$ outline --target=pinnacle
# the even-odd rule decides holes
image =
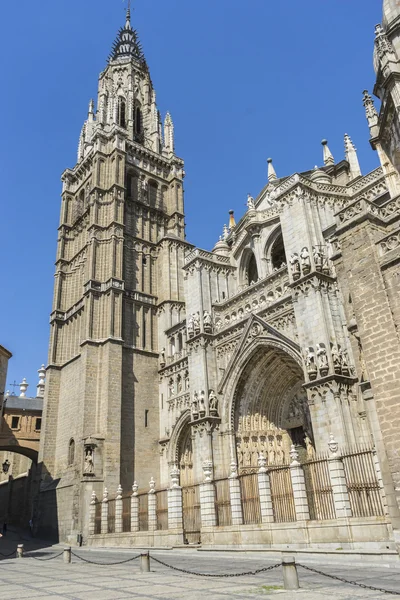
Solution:
[[[112,48],[109,58],[109,61],[124,57],[132,57],[144,65],[146,64],[144,54],[136,30],[132,29],[131,22],[131,12],[130,3],[129,1],[126,13],[126,21],[124,27],[120,29],[114,42]]]

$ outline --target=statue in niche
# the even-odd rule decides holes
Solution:
[[[240,444],[238,444],[237,448],[237,452],[239,467],[243,467],[243,453]]]
[[[294,280],[298,279],[300,276],[300,265],[299,256],[297,253],[293,253],[290,257],[289,262],[290,262],[292,275]]]
[[[199,410],[198,393],[196,392],[194,392],[192,403],[192,415],[193,419],[196,419],[198,416]]]
[[[209,410],[211,415],[217,415],[218,413],[218,399],[214,391],[215,390],[210,390],[209,397]]]
[[[162,348],[161,352],[160,353],[160,365],[163,366],[164,366],[166,362],[165,357],[165,348]]]
[[[303,247],[300,253],[301,265],[303,273],[304,274],[306,274],[310,272],[311,268],[310,257],[309,252],[307,247]]]
[[[207,310],[205,310],[203,314],[203,318],[204,332],[207,333],[212,333],[212,321],[211,316]]]
[[[168,389],[169,397],[172,397],[174,394],[174,382],[172,378],[170,378],[169,381],[168,385]]]
[[[338,346],[339,345],[333,344],[331,346],[331,352],[334,369],[335,374],[340,374],[342,370],[342,362],[340,350]]]
[[[323,253],[321,246],[316,246],[314,247],[313,248],[313,255],[315,267],[317,271],[322,271],[324,254]]]
[[[187,370],[185,373],[185,390],[189,390],[190,388],[189,374]]]
[[[243,455],[243,466],[245,467],[250,466],[251,462],[251,455],[248,442],[245,442],[245,445]]]
[[[200,333],[200,314],[198,311],[197,313],[193,313],[192,317],[193,319],[193,324],[195,336],[196,335]]]
[[[284,456],[284,451],[282,445],[282,437],[277,435],[276,442],[277,445],[275,457],[275,462],[278,466],[284,464],[285,454]]]
[[[307,457],[308,460],[313,460],[315,457],[315,450],[312,442],[309,436],[306,433],[305,437],[305,441]]]
[[[177,387],[178,393],[181,393],[182,391],[182,379],[180,375],[178,375],[177,380]]]
[[[275,464],[275,460],[276,454],[275,450],[274,445],[273,439],[270,438],[269,440],[268,455],[268,464],[271,465]]]
[[[193,315],[190,315],[188,320],[187,329],[189,338],[193,337],[194,335],[194,322]]]
[[[204,417],[206,413],[205,396],[204,391],[203,389],[200,393],[199,409],[199,413],[200,417]]]
[[[329,372],[328,359],[325,345],[322,343],[316,345],[316,350],[318,362],[318,366],[321,376],[324,376]]]
[[[251,466],[253,467],[257,467],[258,463],[258,449],[257,444],[255,441],[253,444],[251,456]]]
[[[93,474],[94,472],[94,465],[93,448],[89,446],[85,448],[84,470],[84,474]]]
[[[306,370],[309,376],[310,380],[315,379],[317,375],[317,367],[315,363],[315,355],[314,350],[312,347],[308,347],[306,348],[305,349],[305,362]]]
[[[350,369],[349,358],[347,353],[346,350],[341,350],[340,353],[341,362],[342,372],[345,376],[350,374]]]

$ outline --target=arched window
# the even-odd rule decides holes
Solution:
[[[178,350],[180,353],[183,349],[183,346],[182,333],[179,333],[178,336]]]
[[[75,444],[74,439],[71,439],[69,443],[68,454],[68,465],[72,465],[74,463],[75,453]]]
[[[275,240],[272,246],[271,251],[271,264],[273,270],[280,269],[286,262],[286,258],[285,251],[282,234],[279,234]]]
[[[142,132],[142,116],[140,108],[136,108],[135,115],[135,131],[138,135],[139,134]]]
[[[258,280],[258,272],[256,260],[254,254],[251,254],[251,256],[248,263],[247,270],[247,283],[250,285]]]
[[[117,116],[117,121],[118,125],[124,128],[126,128],[126,103],[124,98],[120,97],[118,97]]]
[[[173,336],[170,340],[170,356],[174,356],[176,351],[175,344],[175,339]]]

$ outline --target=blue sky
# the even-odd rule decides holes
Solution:
[[[168,109],[174,120],[177,152],[186,162],[185,188],[187,239],[195,244],[211,250],[227,221],[229,209],[234,209],[237,220],[244,211],[247,192],[255,196],[266,183],[266,158],[272,156],[279,177],[322,164],[321,138],[326,137],[337,161],[343,158],[343,134],[349,133],[357,147],[364,174],[378,166],[377,156],[370,148],[362,101],[362,89],[374,87],[372,55],[375,24],[381,20],[381,0],[170,0],[135,0],[132,22],[139,33],[157,93],[158,104],[163,116]],[[124,23],[124,3],[120,0],[21,0],[3,3],[0,24],[0,54],[2,58],[2,92],[0,102],[2,119],[0,159],[2,247],[1,258],[0,343],[12,351],[7,383],[27,377],[31,386],[28,392],[34,393],[39,365],[46,362],[61,186],[59,177],[64,169],[75,165],[78,138],[90,97],[96,97],[98,75],[104,66],[118,28]]]

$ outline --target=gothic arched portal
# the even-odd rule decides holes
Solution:
[[[193,473],[193,453],[191,432],[191,428],[188,424],[181,435],[179,443],[178,454],[178,464],[180,471],[180,486],[185,487],[193,485],[194,480]]]
[[[243,473],[256,469],[259,454],[264,454],[269,465],[288,464],[290,448],[293,443],[302,453],[310,455],[313,451],[313,438],[311,422],[306,393],[301,386],[304,382],[302,370],[293,358],[278,348],[268,347],[259,349],[248,361],[242,372],[235,390],[234,413],[234,424],[237,458],[239,471]]]

